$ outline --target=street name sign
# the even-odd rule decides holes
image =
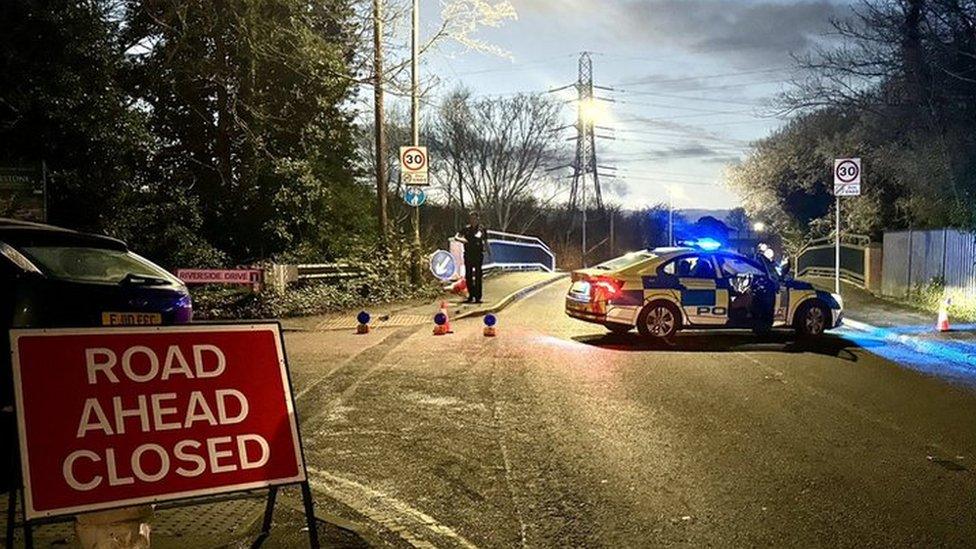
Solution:
[[[10,330],[17,417],[27,520],[52,516],[306,482],[306,474],[279,325],[275,323],[153,327]]]
[[[23,166],[0,166],[0,203],[8,203],[9,212],[6,216],[25,221],[40,222],[45,222],[47,218],[46,197],[46,176],[43,164],[35,167]]]
[[[404,194],[404,199],[407,204],[414,207],[418,207],[422,205],[426,202],[426,194],[423,189],[413,186],[407,188]]]
[[[457,268],[457,264],[453,256],[450,252],[443,250],[438,250],[430,256],[430,269],[433,275],[440,280],[444,281],[449,280],[454,276]]]
[[[259,269],[177,269],[176,276],[186,284],[232,284],[253,285],[262,283],[263,271]]]
[[[429,185],[428,173],[429,163],[427,147],[423,146],[402,146],[400,149],[400,164],[401,182],[406,185],[425,186]]]
[[[861,158],[841,158],[834,161],[834,196],[859,196],[861,193],[860,189],[861,185]]]

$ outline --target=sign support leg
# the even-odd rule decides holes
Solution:
[[[840,234],[841,228],[840,203],[840,196],[835,196],[836,203],[835,212],[836,216],[835,225],[835,293],[840,294]]]
[[[307,480],[301,484],[302,495],[309,536],[309,546],[314,549],[319,549],[320,546],[314,510],[314,504],[309,484]]]
[[[269,533],[272,525],[273,515],[278,489],[276,486],[270,488],[266,505],[262,526],[262,534],[266,534]]]

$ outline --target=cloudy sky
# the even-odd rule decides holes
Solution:
[[[723,168],[741,157],[750,142],[767,135],[785,121],[770,116],[769,100],[784,89],[792,74],[790,53],[803,52],[826,40],[831,18],[844,17],[849,9],[847,0],[510,0],[519,17],[499,28],[479,31],[477,36],[510,52],[510,59],[448,47],[430,54],[424,65],[442,81],[434,93],[444,94],[460,82],[479,95],[545,91],[575,82],[580,51],[592,51],[594,84],[614,88],[597,94],[613,101],[605,104],[607,131],[599,132],[616,138],[598,142],[599,164],[617,167],[617,177],[604,179],[605,195],[628,209],[667,201],[668,186],[674,188],[676,204],[686,208],[724,208],[738,205],[736,196],[724,186]],[[441,0],[423,0],[422,9],[429,30],[442,6]],[[565,114],[567,125],[575,120],[574,105],[568,102]],[[571,98],[575,92],[569,89],[560,97]]]

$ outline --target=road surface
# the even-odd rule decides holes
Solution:
[[[361,337],[346,331],[288,333],[287,341],[313,488],[320,509],[362,522],[381,542],[397,546],[479,547],[654,546],[818,546],[973,545],[976,539],[976,393],[972,387],[921,373],[885,359],[837,334],[814,345],[800,345],[784,334],[760,340],[746,333],[681,336],[673,350],[649,349],[636,334],[613,336],[601,327],[569,319],[562,312],[565,283],[556,283],[507,308],[500,316],[498,338],[483,338],[478,318],[455,323],[453,335],[434,337],[429,326],[382,329]]]

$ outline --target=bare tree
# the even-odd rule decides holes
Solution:
[[[482,211],[494,227],[507,231],[518,221],[524,221],[533,206],[545,205],[555,197],[555,182],[546,173],[543,167],[553,164],[559,154],[557,129],[560,124],[560,104],[545,96],[524,94],[506,98],[486,98],[472,99],[468,91],[458,90],[451,94],[442,105],[436,125],[438,153],[444,158],[438,168],[443,180],[453,182],[452,186],[465,195],[466,205]]]

